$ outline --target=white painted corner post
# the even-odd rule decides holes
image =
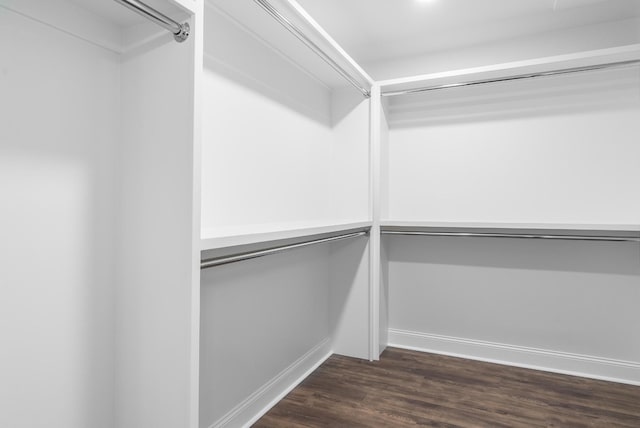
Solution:
[[[375,82],[371,87],[370,110],[370,189],[370,212],[372,223],[370,234],[369,246],[370,290],[370,339],[369,360],[378,360],[381,352],[380,347],[380,308],[381,262],[380,256],[381,252],[380,220],[381,208],[380,174],[381,166],[381,117],[382,111],[380,91],[380,86]]]
[[[193,210],[192,233],[192,245],[191,268],[192,272],[191,309],[190,371],[189,426],[196,428],[200,426],[199,418],[200,358],[200,293],[201,289],[200,272],[201,248],[200,242],[201,232],[201,173],[203,102],[202,90],[204,69],[204,0],[189,0],[193,2],[192,28],[192,34],[194,46],[193,69],[193,178],[192,201]]]

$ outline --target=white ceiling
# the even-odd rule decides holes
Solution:
[[[640,17],[640,0],[421,0],[296,0],[358,63],[364,64],[403,57],[428,54],[434,52],[469,47],[512,38],[600,23]]]

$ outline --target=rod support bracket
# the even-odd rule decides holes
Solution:
[[[180,30],[179,32],[174,34],[174,39],[178,42],[184,42],[189,37],[190,33],[190,28],[189,24],[185,22],[185,23],[181,24],[180,26]]]

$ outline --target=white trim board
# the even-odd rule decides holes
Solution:
[[[381,352],[380,339],[380,314],[381,252],[380,218],[381,212],[381,131],[383,111],[379,85],[374,84],[371,89],[369,147],[369,208],[372,221],[369,246],[369,304],[370,308],[369,329],[369,342],[370,346],[369,353],[369,360],[379,360]]]
[[[393,329],[389,328],[389,347],[394,347],[500,364],[582,377],[640,386],[640,362],[633,362],[555,351],[468,339]]]
[[[331,338],[327,338],[321,342],[260,388],[254,392],[225,415],[212,424],[209,428],[234,427],[238,426],[249,427],[265,414],[292,390],[322,364],[333,354],[331,347]]]

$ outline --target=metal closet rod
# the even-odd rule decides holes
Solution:
[[[270,4],[267,0],[253,0],[292,34],[302,42],[325,62],[330,66],[367,98],[371,96],[370,91],[365,88],[343,68],[330,57],[295,25]]]
[[[596,70],[627,67],[640,64],[640,59],[615,62],[586,66],[576,67],[546,71],[528,73],[504,77],[481,79],[477,80],[438,85],[403,90],[383,92],[381,96],[392,96],[410,94],[460,87],[502,82],[551,76],[591,71]]]
[[[138,0],[113,0],[144,17],[154,22],[169,31],[174,35],[174,39],[178,42],[182,42],[186,40],[190,33],[190,27],[187,22],[180,24],[157,10]]]
[[[237,262],[275,254],[289,250],[300,248],[312,245],[336,241],[366,235],[368,231],[360,231],[331,237],[306,241],[300,243],[273,247],[261,250],[235,254],[234,255],[212,258],[201,261],[201,269],[204,269],[213,267]]]
[[[505,233],[460,232],[436,232],[414,231],[396,231],[384,230],[380,233],[389,235],[432,236],[467,237],[479,237],[502,238],[546,239],[565,240],[601,241],[616,242],[640,242],[640,237],[604,236],[565,235],[537,234]]]

